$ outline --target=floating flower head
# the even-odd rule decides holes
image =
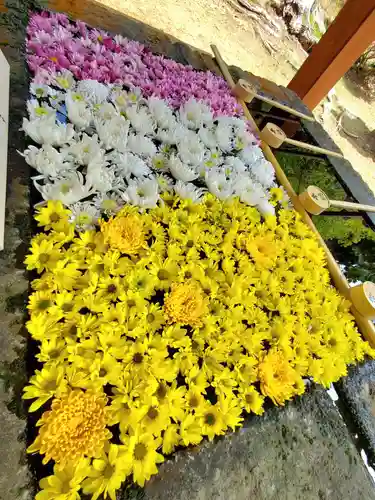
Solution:
[[[204,296],[201,287],[193,281],[187,281],[189,282],[178,284],[172,284],[171,292],[170,293],[165,301],[164,308],[167,319],[171,323],[180,323],[184,325],[197,326],[201,326],[203,317],[204,317],[208,310],[207,300]]]
[[[53,400],[51,410],[44,413],[38,423],[40,427],[39,433],[35,441],[28,449],[29,453],[37,452],[44,455],[43,463],[47,463],[52,459],[62,468],[68,463],[78,463],[81,458],[98,456],[102,451],[105,444],[111,435],[106,426],[107,420],[106,411],[106,396],[99,394],[95,394],[78,390],[74,390],[61,397]]]
[[[283,405],[285,401],[291,399],[293,395],[297,393],[299,384],[303,383],[301,376],[291,365],[282,352],[275,351],[273,352],[269,352],[263,359],[259,365],[259,378],[261,386],[261,390],[264,395],[270,397],[275,404]]]
[[[146,247],[146,241],[143,229],[143,222],[141,217],[134,212],[130,213],[125,212],[121,213],[114,217],[110,218],[107,222],[101,220],[100,227],[104,237],[104,241],[112,248],[129,255],[134,255],[139,253],[142,249]]]

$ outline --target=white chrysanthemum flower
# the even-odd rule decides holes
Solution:
[[[31,120],[33,120],[50,117],[56,118],[56,110],[49,106],[45,103],[40,104],[37,99],[32,99],[27,101],[27,109]]]
[[[190,199],[194,203],[200,203],[201,199],[205,192],[205,190],[201,188],[198,188],[191,183],[185,183],[181,181],[177,181],[174,187],[174,189],[177,195],[184,199]]]
[[[230,116],[225,116],[220,116],[216,118],[218,125],[221,125],[232,128],[236,130],[236,132],[241,131],[246,131],[248,127],[246,119]]]
[[[81,173],[76,171],[65,174],[65,175],[55,179],[51,182],[44,185],[39,185],[35,180],[34,183],[35,186],[41,194],[44,200],[60,200],[64,205],[68,206],[90,196],[93,192],[89,184],[84,182],[84,179]]]
[[[263,158],[263,159],[259,160],[253,164],[249,166],[250,173],[256,180],[266,188],[271,187],[274,182],[275,178],[275,172],[273,167],[271,163]]]
[[[81,231],[95,229],[95,225],[100,217],[100,212],[96,206],[91,202],[85,201],[87,202],[77,202],[70,206],[71,214],[69,218],[69,222],[74,223],[76,230]]]
[[[123,199],[127,202],[133,205],[138,206],[145,209],[155,208],[159,199],[158,184],[155,178],[143,178],[145,179],[134,180],[130,181],[128,186],[123,195]]]
[[[51,92],[49,96],[49,102],[51,106],[52,107],[57,110],[59,110],[61,106],[61,105],[65,103],[65,92],[63,91],[56,91],[55,89],[51,89]]]
[[[199,102],[193,98],[191,98],[181,106],[179,112],[180,121],[187,127],[192,129],[196,129],[201,128],[203,124],[212,122],[213,118],[212,112],[209,106],[202,102]]]
[[[116,108],[120,111],[126,111],[128,107],[136,104],[142,99],[142,95],[140,89],[136,88],[129,92],[127,92],[120,87],[113,86],[110,96],[110,100],[115,104]]]
[[[183,163],[179,157],[173,154],[169,159],[168,164],[169,169],[171,173],[175,179],[180,180],[184,182],[190,182],[198,177],[198,173],[193,169],[187,165]]]
[[[216,168],[207,171],[205,175],[205,180],[209,191],[215,196],[222,200],[226,199],[233,196],[233,186],[232,181],[228,180],[224,172]]]
[[[73,156],[76,162],[81,165],[88,165],[92,160],[100,155],[104,158],[105,154],[105,150],[101,148],[101,143],[99,142],[97,134],[92,135],[94,136],[89,136],[85,133],[83,133],[81,139],[78,141],[72,141],[70,145],[62,149],[71,156]]]
[[[72,124],[57,124],[53,115],[33,120],[23,119],[23,123],[22,128],[28,136],[30,136],[36,143],[43,144],[49,144],[55,146],[62,146],[71,140],[74,135],[74,129]]]
[[[108,215],[113,215],[117,213],[122,207],[124,203],[121,197],[116,193],[109,194],[107,193],[98,193],[92,200],[93,205],[95,206],[97,210]]]
[[[148,99],[147,103],[150,111],[154,118],[158,126],[162,129],[170,129],[176,126],[177,123],[172,110],[168,105],[167,102],[159,98],[153,96]]]
[[[259,160],[264,158],[263,152],[262,151],[258,146],[250,145],[242,149],[239,153],[239,157],[245,164],[250,165],[254,164],[255,163]]]
[[[174,185],[173,179],[163,174],[156,174],[156,176],[155,177],[159,187],[160,192],[170,191],[173,189]]]
[[[94,158],[88,163],[86,177],[87,182],[92,186],[94,190],[100,192],[104,193],[112,189],[116,178],[115,171],[115,167],[108,167],[108,162],[104,161],[103,157],[100,155]]]
[[[61,72],[54,75],[54,84],[58,87],[65,90],[73,90],[75,87],[76,83],[73,75],[70,71],[66,70],[62,70]]]
[[[220,122],[216,128],[215,133],[217,145],[223,152],[230,152],[233,148],[233,137],[232,128],[229,126],[225,124],[220,124]]]
[[[152,157],[151,161],[149,160],[151,167],[157,171],[162,172],[167,172],[168,170],[168,158],[163,154],[160,153]]]
[[[180,123],[176,123],[172,128],[166,130],[158,128],[155,138],[165,144],[170,145],[175,145],[185,137],[188,135],[189,130]]]
[[[155,123],[152,117],[148,111],[146,107],[137,108],[134,106],[127,108],[126,114],[128,119],[130,120],[132,126],[136,131],[142,135],[153,135],[155,127]]]
[[[141,156],[152,157],[157,154],[157,149],[152,140],[144,136],[137,134],[129,134],[128,141],[128,149],[132,152]]]
[[[246,166],[240,159],[235,156],[227,156],[225,159],[224,166],[227,165],[235,172],[238,173],[242,173],[246,171]]]
[[[110,149],[115,148],[121,152],[125,152],[127,145],[130,122],[126,120],[121,116],[115,116],[109,120],[105,120],[95,119],[94,121],[96,129],[98,133],[99,137],[103,144],[105,148]]]
[[[108,120],[114,117],[119,115],[119,113],[117,109],[116,109],[114,105],[108,102],[103,102],[105,103],[95,105],[93,108],[93,113],[95,117],[97,117],[102,120]]]
[[[49,96],[53,91],[49,85],[44,84],[40,83],[32,82],[30,85],[30,93],[34,95],[38,98],[44,98]]]
[[[90,103],[95,105],[100,104],[106,101],[108,97],[110,92],[110,88],[106,85],[103,84],[95,80],[83,80],[78,83],[77,88],[77,92],[81,93]]]
[[[221,164],[223,160],[220,151],[213,149],[211,150],[207,150],[205,156],[204,161],[204,165],[208,168],[212,168],[217,166]]]
[[[239,174],[235,179],[233,184],[235,195],[239,196],[241,201],[251,206],[255,206],[259,204],[267,196],[263,188],[259,183],[255,182],[247,175],[243,175]]]
[[[199,139],[197,135],[193,133],[190,133],[179,142],[177,146],[178,152],[180,157],[183,162],[188,164],[195,165],[200,165],[204,161],[205,153],[205,148],[203,144]]]
[[[151,170],[141,157],[128,152],[126,153],[113,152],[111,156],[111,160],[117,167],[118,173],[128,179],[132,174],[136,177],[144,177],[150,174]]]
[[[69,91],[66,94],[65,103],[66,105],[67,115],[69,119],[79,130],[86,129],[89,127],[93,119],[91,111],[83,99],[80,94]]]
[[[263,214],[261,215],[275,215],[275,209],[271,203],[270,204],[267,198],[262,198],[258,204],[257,205],[258,210]]]
[[[200,139],[207,148],[212,149],[216,148],[218,144],[215,132],[215,128],[213,128],[201,127],[198,132],[198,135]]]
[[[70,162],[66,161],[66,153],[57,151],[54,147],[48,144],[44,144],[41,149],[34,146],[29,146],[22,155],[27,163],[34,168],[40,173],[47,177],[56,177],[61,172],[73,169],[74,165]]]
[[[235,133],[234,143],[237,150],[241,150],[247,147],[254,147],[254,136],[246,130],[240,130]]]

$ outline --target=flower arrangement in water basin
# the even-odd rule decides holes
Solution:
[[[26,265],[41,275],[32,282],[27,328],[38,345],[37,359],[44,365],[29,381],[24,397],[33,400],[30,412],[47,406],[38,424],[38,436],[28,451],[41,454],[45,463],[54,461],[54,473],[40,482],[42,490],[35,499],[55,498],[60,494],[78,495],[79,490],[96,498],[102,494],[115,500],[115,492],[128,477],[142,486],[157,471],[157,467],[176,447],[197,445],[205,438],[210,440],[240,426],[248,413],[262,414],[265,398],[280,406],[303,391],[308,378],[326,386],[346,374],[346,366],[373,352],[357,331],[347,303],[330,284],[323,251],[313,234],[292,210],[278,209],[276,215],[261,216],[258,210],[236,199],[220,200],[207,193],[199,204],[166,192],[162,196],[163,204],[139,213],[138,208],[127,205],[115,216],[100,220],[100,229],[77,232],[69,221],[71,214],[60,202],[49,201],[47,206],[37,209],[36,220],[45,231],[34,237]]]

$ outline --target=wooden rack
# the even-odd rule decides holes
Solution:
[[[316,235],[320,244],[324,250],[326,255],[327,265],[331,275],[333,283],[341,294],[350,301],[350,287],[348,282],[337,263],[308,214],[304,208],[289,181],[278,162],[271,149],[264,141],[261,141],[261,147],[266,158],[273,165],[278,182],[282,185],[288,194],[296,210],[301,216],[304,221]],[[363,336],[370,344],[375,349],[375,329],[374,324],[359,313],[359,311],[352,306],[351,311],[356,320],[357,325]],[[211,45],[212,52],[221,71],[230,88],[234,89],[235,83],[223,58],[215,45]],[[243,100],[238,99],[239,104],[243,107],[245,117],[250,121],[256,131],[260,134],[260,131],[247,106]]]

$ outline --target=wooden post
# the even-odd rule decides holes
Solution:
[[[289,84],[288,88],[295,92],[312,111],[328,93],[336,83],[350,68],[353,64],[375,39],[375,0],[348,0],[319,42],[313,48],[311,53]]]
[[[0,51],[0,250],[4,250],[5,211],[7,176],[7,164],[8,142],[9,107],[10,66],[1,50]]]

